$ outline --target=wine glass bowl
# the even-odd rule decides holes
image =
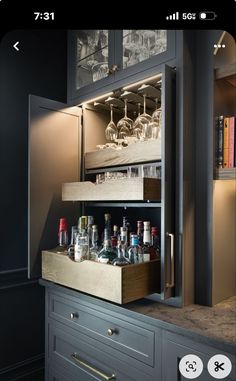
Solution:
[[[106,128],[105,132],[105,136],[108,141],[115,141],[117,139],[118,135],[118,130],[116,125],[113,120],[113,106],[111,103],[110,107],[111,113],[111,119]]]
[[[132,134],[133,124],[133,120],[127,116],[127,99],[125,99],[124,117],[118,121],[117,126],[119,138],[123,138],[123,139]]]

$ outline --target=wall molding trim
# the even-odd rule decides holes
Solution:
[[[38,373],[42,373],[44,369],[44,354],[40,354],[36,356],[33,356],[21,362],[13,364],[11,366],[0,369],[0,377],[1,381],[14,381],[21,380],[23,381],[26,377],[32,380],[36,380],[37,374]]]
[[[27,269],[26,267],[24,268],[18,268],[2,271],[0,271],[0,290],[14,287],[18,287],[30,285],[36,283],[38,283],[38,279],[30,280],[27,277]]]

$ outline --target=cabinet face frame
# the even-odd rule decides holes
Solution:
[[[118,70],[112,74],[102,79],[92,83],[79,89],[76,88],[76,48],[77,30],[68,30],[68,64],[67,62],[68,69],[67,84],[68,82],[67,95],[67,100],[68,104],[73,105],[78,104],[83,100],[87,99],[91,96],[95,96],[100,94],[109,92],[124,85],[124,81],[127,82],[131,81],[130,77],[135,76],[135,81],[143,78],[143,72],[148,69],[148,74],[145,76],[150,76],[155,74],[155,68],[156,66],[174,59],[176,55],[176,30],[167,30],[167,50],[152,57],[127,68],[123,69],[122,66],[123,51],[122,47],[123,35],[122,30],[109,30],[108,46],[109,52],[108,66],[117,65]]]

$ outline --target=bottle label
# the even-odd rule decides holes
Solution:
[[[80,262],[84,260],[88,259],[88,245],[81,245],[75,244],[74,260],[77,262]]]
[[[149,262],[150,260],[150,253],[143,253],[143,262]]]
[[[107,264],[109,262],[109,258],[98,258],[98,261],[101,263]]]

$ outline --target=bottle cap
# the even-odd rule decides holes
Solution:
[[[152,235],[158,235],[158,228],[156,227],[152,227],[151,230]]]
[[[88,225],[93,225],[94,223],[94,216],[87,216],[88,218]]]
[[[60,218],[59,227],[59,232],[63,231],[67,231],[68,230],[67,219],[65,218]]]

